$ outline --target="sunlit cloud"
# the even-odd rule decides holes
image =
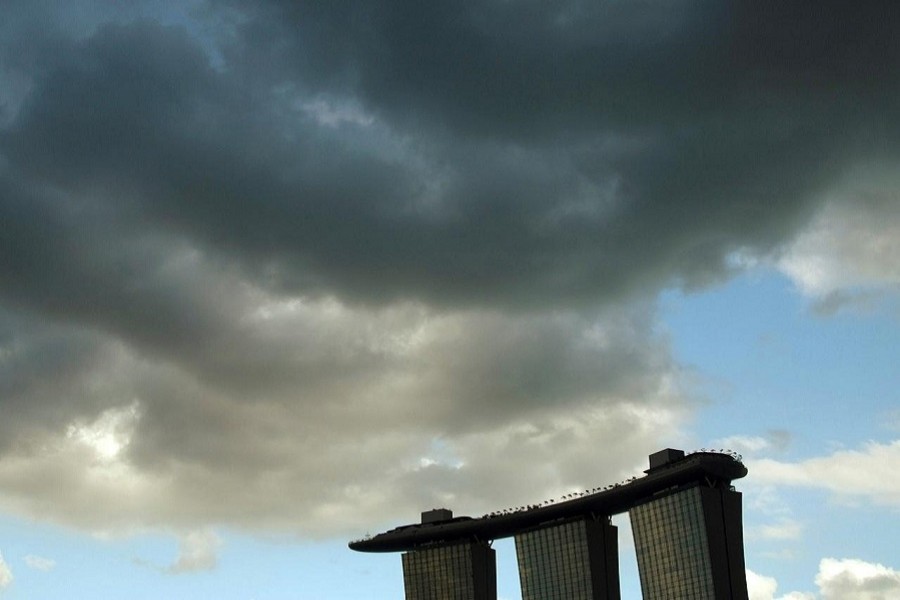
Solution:
[[[760,575],[747,568],[746,572],[748,592],[750,600],[772,600],[777,589],[777,581],[773,578]]]
[[[870,442],[858,450],[839,450],[828,456],[809,459],[793,463],[766,459],[753,460],[747,463],[757,482],[788,486],[816,488],[829,491],[838,498],[865,499],[875,504],[900,507],[900,480],[895,476],[900,468],[900,439],[887,443]]]
[[[842,559],[826,558],[821,560],[816,580],[823,600],[890,600],[900,597],[900,571],[877,563],[871,563],[856,559]]]
[[[801,291],[815,299],[819,310],[829,313],[845,305],[863,306],[884,293],[900,291],[900,263],[894,258],[900,254],[900,185],[893,167],[859,169],[850,176],[843,187],[833,191],[833,197],[781,257],[779,266],[796,284]]]
[[[136,401],[127,406],[112,408],[102,412],[94,421],[89,423],[79,422],[70,424],[66,431],[66,437],[79,442],[94,451],[98,459],[104,462],[114,461],[129,444],[139,417],[139,405]]]
[[[814,595],[810,593],[800,592],[791,592],[784,595],[775,596],[779,585],[774,578],[758,574],[747,568],[747,579],[749,598],[751,600],[816,600]]]
[[[815,580],[820,600],[892,600],[900,595],[900,571],[876,563],[872,563],[857,559],[844,559],[824,558],[820,561]],[[776,596],[778,584],[774,578],[760,575],[748,569],[747,574],[748,588],[750,600],[816,600],[817,596],[809,592],[791,592],[785,595]]]

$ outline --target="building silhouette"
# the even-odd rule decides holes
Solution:
[[[669,600],[673,598],[732,599],[746,600],[748,596],[743,551],[741,495],[732,490],[729,482],[718,480],[691,483],[662,492],[629,510],[643,598],[647,600]],[[682,451],[664,450],[651,456],[651,466],[647,474],[685,457]]]
[[[424,548],[404,553],[402,559],[405,595],[408,600],[496,600],[496,563],[495,552],[487,543],[472,541]],[[422,513],[422,523],[433,523],[452,518],[452,512],[446,509],[437,509]]]
[[[409,600],[496,600],[496,566],[495,551],[485,543],[471,542],[438,547],[404,553],[402,557],[405,595]]]
[[[686,455],[682,450],[666,449],[652,455],[645,476],[539,504],[494,512],[478,518],[453,516],[447,508],[423,512],[421,523],[401,526],[366,539],[350,542],[351,549],[369,552],[402,552],[406,600],[496,600],[496,564],[490,541],[514,536],[523,600],[620,600],[616,528],[609,522],[612,515],[628,512],[634,535],[642,592],[645,600],[748,600],[743,550],[741,495],[730,484],[748,473],[737,454],[724,451],[701,451]]]
[[[574,598],[620,600],[619,587],[617,529],[605,518],[598,521],[590,517],[583,517],[517,534],[515,540],[519,575],[523,600],[570,600]]]

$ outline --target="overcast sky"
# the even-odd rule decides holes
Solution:
[[[190,598],[198,577],[236,578],[218,559],[234,551],[333,553],[334,579],[314,593],[290,586],[321,568],[310,564],[252,592],[259,598],[363,598],[368,579],[340,578],[342,566],[361,559],[332,550],[354,536],[417,519],[418,511],[440,505],[474,515],[611,482],[639,473],[655,449],[730,443],[747,455],[748,565],[756,598],[889,598],[900,594],[897,553],[844,554],[840,544],[817,551],[798,515],[803,493],[842,511],[820,518],[895,520],[900,506],[900,382],[889,366],[898,356],[900,261],[900,4],[886,1],[716,0],[468,0],[450,3],[373,0],[133,2],[5,0],[0,28],[0,516],[0,596],[37,599],[70,547],[124,553],[108,597],[124,594],[132,572],[154,571],[148,590]],[[755,540],[800,540],[818,570],[786,584],[777,560],[750,552]],[[743,367],[767,351],[767,367],[809,377],[793,387]],[[178,544],[174,557],[149,568],[143,544]],[[818,361],[839,342],[867,360]],[[83,584],[107,577],[100,561],[80,570]],[[401,586],[398,557],[384,577]],[[772,333],[798,350],[782,356]]]

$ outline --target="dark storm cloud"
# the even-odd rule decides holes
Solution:
[[[437,303],[578,304],[678,279],[701,283],[722,274],[725,255],[742,247],[765,249],[779,243],[809,216],[811,199],[830,183],[830,176],[894,142],[896,110],[886,101],[897,86],[896,45],[886,26],[896,9],[868,4],[856,11],[794,3],[696,4],[467,3],[451,6],[343,2],[311,6],[300,3],[248,11],[236,41],[224,46],[225,66],[217,71],[189,32],[143,23],[102,28],[39,78],[1,144],[13,172],[115,205],[115,223],[136,219],[231,255],[292,292],[329,292],[364,301],[414,297]],[[306,106],[315,101],[355,107],[374,122],[323,125]]]
[[[705,285],[729,275],[736,253],[773,254],[816,215],[825,195],[863,163],[895,164],[898,118],[897,9],[887,3],[793,2],[472,2],[454,4],[390,2],[194,3],[187,8],[152,2],[111,13],[22,4],[0,28],[0,435],[0,507],[95,528],[225,523],[325,532],[419,508],[452,495],[486,509],[506,491],[577,489],[596,468],[619,474],[664,436],[671,441],[691,403],[684,374],[673,358],[649,297],[664,287]],[[596,459],[597,439],[614,439],[621,453]],[[524,465],[543,465],[528,483],[516,477]],[[60,481],[73,493],[60,501]]]
[[[8,451],[17,440],[27,444],[39,434],[55,428],[62,428],[74,418],[106,408],[105,400],[92,395],[88,389],[90,374],[109,357],[99,337],[86,330],[68,330],[37,323],[32,319],[0,310],[0,403],[4,416],[0,425],[0,452]]]
[[[877,92],[896,82],[897,41],[893,31],[898,9],[890,2],[869,2],[852,6],[839,2],[773,1],[757,2],[462,2],[451,5],[396,2],[274,3],[280,10],[263,12],[270,20],[252,21],[245,29],[252,40],[273,29],[284,33],[289,43],[276,47],[282,63],[292,64],[314,85],[325,87],[348,86],[360,91],[379,110],[442,122],[478,135],[551,133],[566,123],[578,131],[608,128],[647,128],[696,122],[708,115],[733,116],[735,111],[753,111],[760,98],[752,92],[775,91],[772,101],[799,110],[798,99],[819,103],[822,90],[849,97],[863,93],[882,104],[888,100]]]
[[[438,122],[466,135],[528,139],[538,135],[560,136],[621,127],[649,128],[689,118],[704,101],[727,92],[729,56],[721,51],[728,42],[731,14],[725,2],[596,2],[465,2],[447,5],[389,2],[342,2],[322,7],[309,3],[281,3],[282,30],[290,31],[293,44],[285,48],[286,59],[315,84],[323,86],[348,86],[360,91],[371,105],[397,119],[418,122]],[[258,35],[259,28],[247,27],[250,36]],[[272,21],[264,23],[266,27],[279,26]]]

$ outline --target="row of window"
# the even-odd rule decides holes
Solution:
[[[467,544],[460,544],[407,553],[402,556],[405,592],[407,600],[475,600],[475,586],[474,582],[471,546]]]
[[[674,598],[697,600],[715,600],[711,559],[704,515],[703,497],[700,487],[692,487],[632,508],[629,512],[644,600],[670,600]],[[523,600],[593,600],[591,568],[592,550],[589,546],[589,527],[599,524],[580,519],[516,535],[515,542]],[[404,582],[407,600],[462,600],[479,599],[475,574],[476,570],[492,580],[495,574],[480,567],[483,560],[470,544],[458,544],[403,554]]]
[[[586,521],[579,520],[552,527],[537,530],[517,535],[515,539],[519,571],[523,600],[589,600],[593,599],[590,570],[590,561],[586,527]]]
[[[667,600],[671,598],[689,598],[699,600],[714,600],[714,587],[700,489],[694,487],[633,508],[629,512],[634,539],[644,600]]]

